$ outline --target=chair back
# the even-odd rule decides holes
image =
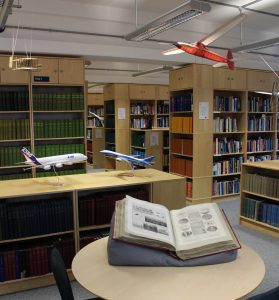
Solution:
[[[74,298],[71,286],[67,272],[63,259],[59,251],[55,246],[51,250],[51,255],[50,259],[51,263],[51,269],[53,273],[55,280],[61,296],[62,300],[74,300]]]

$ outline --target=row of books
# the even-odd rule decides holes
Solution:
[[[56,169],[56,173],[55,172],[51,171],[37,171],[36,173],[36,177],[45,177],[56,176],[56,174],[60,176],[71,175],[83,174],[86,173],[86,169],[84,168],[76,168],[78,169],[66,170],[58,170]]]
[[[145,147],[145,132],[132,132],[131,137],[131,145],[135,147]]]
[[[265,176],[255,173],[246,173],[244,177],[243,189],[244,189],[251,192],[275,198],[279,198],[279,179],[277,178]]]
[[[41,245],[30,247],[23,248],[15,250],[8,250],[0,252],[0,282],[8,281],[30,277],[39,276],[47,274],[51,272],[50,259],[50,254],[52,246],[50,243],[46,245]],[[58,248],[62,256],[65,263],[66,268],[70,268],[72,260],[75,254],[74,242],[73,239],[66,239],[59,242]]]
[[[165,127],[169,127],[169,117],[167,116],[160,116],[162,117],[157,117],[157,127],[161,127],[159,128]]]
[[[173,117],[171,120],[170,129],[172,133],[184,133],[189,134],[193,133],[193,117]]]
[[[157,106],[157,114],[168,114],[169,112],[169,104],[167,100],[167,103],[158,103]]]
[[[189,159],[186,159],[178,157],[171,155],[170,158],[170,172],[178,174],[185,176],[192,177],[193,173],[193,161]]]
[[[182,138],[171,135],[171,152],[179,154],[187,155],[192,156],[193,154],[193,139]]]
[[[97,193],[90,196],[83,197],[79,199],[78,207],[79,213],[79,225],[80,227],[96,225],[100,225],[109,224],[111,220],[113,213],[115,209],[115,202],[122,199],[127,195],[143,200],[148,200],[148,192],[141,188],[135,189],[129,189],[121,191],[110,192],[106,192],[101,194]]]
[[[268,160],[272,160],[273,158],[272,156],[267,154],[268,155],[260,155],[254,156],[256,155],[251,155],[247,156],[247,162],[255,162]],[[278,159],[277,157],[276,159]]]
[[[190,111],[194,110],[193,109],[193,94],[191,93],[187,94],[174,96],[171,96],[170,100],[171,106],[171,112]]]
[[[32,174],[27,172],[25,173],[18,173],[18,170],[17,173],[7,174],[1,174],[0,177],[1,182],[3,180],[7,180],[22,179],[31,178],[32,176]]]
[[[253,197],[245,197],[243,198],[242,207],[242,214],[243,216],[257,221],[262,222],[267,224],[278,228],[279,226],[279,208],[278,204],[276,204],[265,202],[261,200],[252,198]]]
[[[112,100],[108,100],[110,101],[105,101],[104,106],[105,115],[106,114],[114,114],[115,112],[115,108],[114,101]]]
[[[238,139],[229,139],[226,137],[218,138],[218,137],[214,139],[213,145],[213,149],[214,155],[230,154],[239,153],[242,151],[242,141]]]
[[[237,112],[241,111],[241,99],[237,96],[232,96],[234,95],[228,96],[222,96],[216,95],[214,99],[214,111],[227,112]]]
[[[25,160],[20,151],[20,148],[18,147],[9,147],[5,146],[7,147],[0,147],[0,167],[9,166],[15,165],[17,163],[25,161]],[[30,147],[28,146],[25,147],[30,151]]]
[[[241,165],[244,161],[244,159],[241,155],[240,157],[232,157],[228,159],[216,162],[213,162],[213,176],[220,175],[230,174],[235,173],[240,173],[241,171]]]
[[[70,91],[70,90],[63,92],[64,91],[51,90],[53,91],[47,90],[33,90],[33,100],[42,100],[49,101],[63,99],[69,100],[76,99],[84,99],[84,93],[82,92]]]
[[[272,101],[270,97],[266,96],[249,96],[248,99],[248,111],[251,112],[271,112],[272,108]]]
[[[0,111],[28,111],[29,109],[29,96],[28,91],[0,91]]]
[[[254,117],[249,116],[248,121],[248,131],[271,131],[272,129],[272,117],[270,116],[262,115],[261,117],[253,116]]]
[[[100,121],[101,120],[99,120],[96,118],[90,118],[92,119],[88,119],[87,124],[87,126],[98,127],[103,127]]]
[[[247,141],[247,152],[253,152],[268,151],[272,151],[273,147],[273,142],[272,138],[268,138],[256,137],[254,138],[249,138]]]
[[[152,128],[154,125],[154,120],[151,118],[133,118],[130,123],[131,128],[140,129],[152,129]]]
[[[39,145],[35,145],[35,155],[38,157],[52,156],[57,155],[61,155],[71,153],[84,153],[85,148],[84,144],[76,143],[72,144],[53,144]]]
[[[14,199],[10,199],[2,200],[0,204],[0,240],[7,240],[41,235],[72,230],[73,230],[73,214],[72,199],[63,198],[42,200],[24,201],[24,199]]]
[[[84,101],[83,97],[81,98],[73,97],[69,99],[65,98],[55,97],[49,98],[51,99],[38,98],[34,98],[35,95],[33,95],[33,110],[36,111],[65,111],[80,110],[84,110]]]
[[[92,112],[98,115],[99,116],[103,117],[104,115],[104,108],[102,107],[95,107],[89,106],[89,112]]]
[[[153,105],[149,104],[142,103],[138,103],[136,104],[131,104],[130,111],[131,115],[132,114],[142,115],[140,114],[148,115],[154,115],[154,109]]]
[[[34,132],[35,138],[48,138],[71,137],[80,137],[84,136],[84,123],[83,119],[77,119],[75,120],[42,120],[40,121],[38,120],[34,122]]]
[[[114,117],[108,116],[110,117],[106,117],[105,120],[105,127],[108,128],[115,128],[115,121]]]
[[[224,132],[236,132],[238,131],[238,127],[237,124],[238,120],[237,118],[225,117],[226,118],[215,117],[213,122],[214,130],[215,133]]]
[[[233,194],[238,193],[240,193],[240,180],[239,178],[235,178],[232,180],[221,180],[223,181],[218,180],[214,180],[213,183],[213,196],[221,196]]]
[[[30,137],[30,120],[28,119],[14,119],[12,120],[0,120],[0,140],[6,140],[25,139],[29,139]]]

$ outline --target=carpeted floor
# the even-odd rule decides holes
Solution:
[[[260,293],[279,285],[279,258],[279,239],[268,236],[257,231],[246,228],[244,226],[238,225],[239,219],[239,200],[234,200],[219,202],[219,204],[224,210],[230,222],[234,229],[239,240],[255,250],[263,259],[266,267],[266,274],[262,283],[251,295]],[[0,300],[53,300],[61,300],[56,286],[51,286],[49,287],[41,288],[3,296],[0,296]],[[77,282],[73,282],[72,284],[74,295],[77,300],[81,299],[92,298],[93,296],[81,287]]]

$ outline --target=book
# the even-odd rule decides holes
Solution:
[[[168,210],[165,206],[140,200],[127,195],[125,198],[116,202],[113,232],[113,239],[134,244],[150,247],[169,250],[171,254],[183,260],[229,251],[237,250],[241,247],[230,225],[223,212],[216,203],[206,203],[188,206],[177,210]]]

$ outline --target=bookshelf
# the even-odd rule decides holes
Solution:
[[[0,56],[1,73],[0,94],[1,101],[0,116],[0,125],[3,129],[0,144],[1,159],[0,176],[1,180],[39,176],[53,176],[54,172],[47,172],[39,170],[32,170],[23,171],[23,165],[16,164],[25,160],[19,152],[20,146],[25,146],[34,153],[37,157],[76,152],[80,152],[84,153],[85,136],[84,95],[84,63],[83,59],[75,58],[62,58],[54,57],[50,58],[42,57],[38,58],[41,68],[37,71],[12,71],[8,66],[9,56]],[[74,166],[65,166],[59,170],[61,175],[85,172],[85,164],[79,164]]]
[[[103,93],[89,93],[87,96],[87,115],[86,138],[86,152],[88,158],[87,163],[95,168],[104,168],[104,156],[99,152],[105,148],[105,144],[104,129],[102,123],[95,117],[89,114],[89,111],[93,112],[99,116],[104,118],[104,97]]]
[[[107,235],[115,201],[124,197],[127,193],[141,199],[165,205],[171,210],[185,206],[185,178],[152,169],[143,170],[135,170],[135,177],[126,177],[123,181],[122,171],[118,171],[61,176],[61,180],[64,184],[58,188],[53,184],[56,178],[38,178],[22,180],[11,180],[8,185],[4,182],[0,182],[0,220],[1,224],[0,233],[0,243],[1,247],[0,260],[1,264],[0,273],[0,294],[5,294],[27,289],[53,284],[53,278],[48,267],[48,253],[52,244],[57,243],[60,248],[68,270],[74,255],[78,250],[90,242]],[[5,268],[5,264],[9,264],[9,268]],[[172,197],[175,192],[176,197]],[[31,257],[31,261],[26,258]]]
[[[240,195],[240,184],[241,166],[243,162],[271,159],[276,158],[277,138],[277,111],[276,98],[260,93],[265,91],[270,92],[276,79],[271,72],[251,70],[236,69],[232,71],[224,68],[213,68],[209,66],[194,64],[170,72],[170,172],[186,176],[186,190],[187,200],[192,203],[197,203],[209,201],[217,201],[226,197]],[[206,106],[207,116],[202,115],[203,104]],[[204,149],[214,149],[212,151]]]
[[[241,201],[240,224],[273,236],[279,237],[279,213],[278,204],[279,198],[278,189],[279,179],[278,174],[279,168],[279,164],[278,160],[270,161],[266,161],[245,163],[242,165],[241,184]]]

